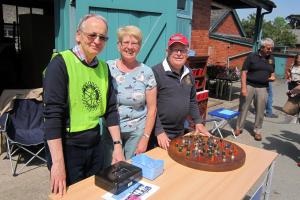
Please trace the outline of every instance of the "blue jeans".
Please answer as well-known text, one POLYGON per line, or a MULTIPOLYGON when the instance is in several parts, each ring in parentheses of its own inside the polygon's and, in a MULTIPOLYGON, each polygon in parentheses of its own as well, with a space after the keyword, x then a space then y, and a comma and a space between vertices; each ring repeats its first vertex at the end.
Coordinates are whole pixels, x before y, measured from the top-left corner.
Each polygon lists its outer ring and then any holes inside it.
MULTIPOLYGON (((140 123, 135 124, 135 129, 131 131, 126 131, 121 132, 121 137, 123 145, 123 149, 125 157, 126 161, 127 160, 133 157, 138 144, 140 140, 144 133, 145 121, 141 121, 140 123)), ((102 127, 106 130, 103 131, 102 140, 102 145, 104 150, 105 148, 104 155, 104 168, 105 168, 111 165, 112 159, 112 155, 114 147, 112 139, 107 127, 102 127)))
POLYGON ((272 86, 272 82, 269 82, 269 87, 267 88, 268 96, 266 106, 266 114, 270 115, 274 112, 272 112, 273 96, 272 86))

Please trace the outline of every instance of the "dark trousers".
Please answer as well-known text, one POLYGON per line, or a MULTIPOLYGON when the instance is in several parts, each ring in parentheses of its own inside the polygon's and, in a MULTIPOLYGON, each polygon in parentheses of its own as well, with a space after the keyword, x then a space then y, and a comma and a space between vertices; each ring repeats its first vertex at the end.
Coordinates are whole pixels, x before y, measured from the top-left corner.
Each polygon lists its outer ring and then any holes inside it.
MULTIPOLYGON (((100 142, 92 147, 81 147, 70 145, 63 145, 64 152, 64 156, 66 171, 66 177, 67 177, 66 181, 68 186, 75 183, 80 181, 90 176, 94 175, 98 172, 103 169, 103 150, 100 142)), ((49 150, 48 145, 46 145, 46 154, 48 162, 48 169, 51 170, 52 163, 51 156, 49 150)))

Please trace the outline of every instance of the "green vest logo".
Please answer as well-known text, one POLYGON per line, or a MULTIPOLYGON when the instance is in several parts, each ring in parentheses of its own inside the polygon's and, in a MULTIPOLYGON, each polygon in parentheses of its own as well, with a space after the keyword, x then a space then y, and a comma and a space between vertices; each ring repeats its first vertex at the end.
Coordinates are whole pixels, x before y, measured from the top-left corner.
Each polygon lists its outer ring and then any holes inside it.
MULTIPOLYGON (((99 107, 101 99, 102 99, 101 94, 99 89, 95 83, 89 81, 84 84, 82 90, 82 100, 85 107, 88 111, 95 111, 99 107)), ((102 112, 102 108, 100 108, 101 110, 102 112)))

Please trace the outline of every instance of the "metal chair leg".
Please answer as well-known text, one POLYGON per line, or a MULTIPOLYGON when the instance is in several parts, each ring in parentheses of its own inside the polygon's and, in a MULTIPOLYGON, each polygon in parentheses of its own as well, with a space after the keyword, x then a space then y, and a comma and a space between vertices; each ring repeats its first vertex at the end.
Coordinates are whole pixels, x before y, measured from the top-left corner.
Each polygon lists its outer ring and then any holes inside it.
POLYGON ((11 171, 12 175, 15 176, 15 170, 13 168, 12 160, 12 156, 10 142, 7 138, 6 140, 7 146, 7 153, 10 161, 11 171))
POLYGON ((229 101, 231 101, 232 93, 232 86, 233 84, 231 80, 230 82, 229 95, 229 101))
POLYGON ((231 129, 232 134, 235 139, 237 138, 234 132, 234 129, 231 129))
POLYGON ((213 133, 217 130, 221 138, 223 138, 223 136, 219 128, 220 128, 221 122, 220 124, 215 121, 214 122, 214 128, 210 131, 213 133))
POLYGON ((220 81, 221 80, 216 79, 216 97, 220 96, 219 95, 220 81))
POLYGON ((34 158, 38 158, 46 163, 47 161, 43 158, 38 155, 39 153, 45 149, 45 147, 41 148, 38 152, 34 153, 33 153, 25 148, 24 149, 21 145, 20 148, 21 148, 33 156, 17 171, 16 169, 15 172, 16 175, 21 173, 23 168, 27 166, 34 158))

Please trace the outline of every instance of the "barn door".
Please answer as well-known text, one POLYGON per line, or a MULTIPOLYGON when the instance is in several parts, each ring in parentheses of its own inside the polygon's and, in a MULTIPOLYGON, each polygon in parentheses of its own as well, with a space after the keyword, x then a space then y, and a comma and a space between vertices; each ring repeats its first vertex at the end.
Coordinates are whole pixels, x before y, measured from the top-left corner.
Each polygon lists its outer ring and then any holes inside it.
POLYGON ((75 20, 77 24, 82 16, 89 13, 94 13, 102 15, 107 19, 109 27, 109 31, 108 35, 110 39, 107 43, 104 51, 100 54, 100 58, 105 60, 118 58, 119 54, 117 50, 117 40, 116 31, 120 26, 129 25, 134 25, 140 28, 143 33, 143 41, 141 51, 138 56, 138 60, 145 63, 150 66, 159 63, 165 56, 165 51, 168 37, 172 34, 176 32, 176 20, 177 2, 172 0, 104 0, 76 0, 76 16, 75 20))
POLYGON ((193 0, 178 0, 177 9, 177 32, 179 32, 183 34, 189 38, 190 41, 191 35, 191 30, 192 18, 193 4, 193 0))
POLYGON ((282 57, 276 56, 275 59, 275 72, 276 76, 280 78, 284 78, 285 74, 286 64, 287 59, 286 57, 282 57))

